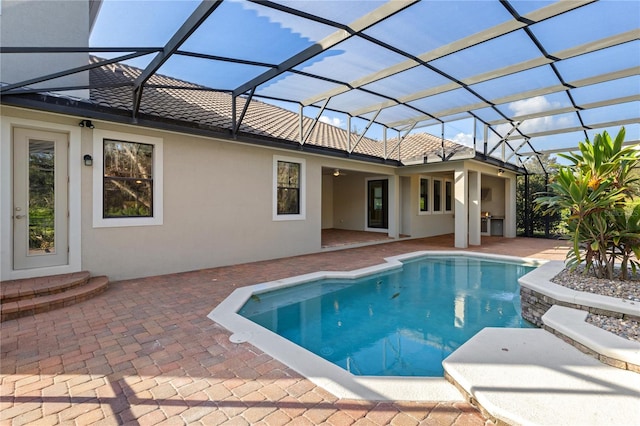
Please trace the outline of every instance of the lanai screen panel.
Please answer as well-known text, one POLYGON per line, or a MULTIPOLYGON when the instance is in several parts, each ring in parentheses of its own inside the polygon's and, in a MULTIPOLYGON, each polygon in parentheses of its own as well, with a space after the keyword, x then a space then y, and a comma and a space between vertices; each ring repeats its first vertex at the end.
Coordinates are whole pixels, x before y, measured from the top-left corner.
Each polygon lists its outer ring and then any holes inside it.
MULTIPOLYGON (((146 87, 157 85, 153 75, 161 74, 200 85, 203 89, 239 97, 253 93, 253 100, 287 101, 292 111, 302 110, 311 118, 326 102, 325 119, 338 114, 368 121, 373 118, 378 130, 419 132, 430 126, 443 128, 444 137, 453 139, 457 120, 475 119, 476 141, 487 135, 487 148, 501 160, 517 164, 520 153, 570 148, 596 131, 623 126, 633 129, 628 134, 637 141, 637 123, 640 119, 640 1, 591 0, 557 1, 482 0, 478 1, 401 0, 391 1, 153 1, 104 1, 90 40, 89 52, 103 58, 115 58, 132 52, 143 56, 126 59, 126 64, 140 68, 139 76, 125 89, 131 91, 133 101, 132 121, 136 120, 136 103, 145 105, 146 87)), ((2 94, 17 94, 40 82, 3 82, 2 94)), ((3 46, 2 61, 29 52, 9 51, 3 46)), ((366 134, 369 138, 381 139, 380 134, 366 134)))
POLYGON ((293 101, 301 103, 306 99, 313 96, 319 92, 331 91, 342 87, 342 85, 322 79, 307 76, 290 72, 286 72, 275 78, 259 86, 256 90, 256 95, 272 98, 293 101))

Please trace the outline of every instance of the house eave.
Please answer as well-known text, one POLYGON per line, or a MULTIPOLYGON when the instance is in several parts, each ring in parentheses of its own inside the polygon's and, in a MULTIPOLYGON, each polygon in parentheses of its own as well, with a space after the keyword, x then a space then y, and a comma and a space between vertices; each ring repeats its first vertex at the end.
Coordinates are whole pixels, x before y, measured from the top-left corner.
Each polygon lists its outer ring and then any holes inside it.
POLYGON ((206 125, 200 123, 173 119, 140 113, 136 118, 132 117, 131 111, 103 106, 84 100, 42 93, 34 94, 10 95, 1 95, 0 100, 3 105, 82 118, 106 121, 120 124, 131 125, 153 129, 210 138, 225 139, 229 141, 257 145, 263 147, 282 149, 318 155, 335 157, 395 167, 403 167, 400 161, 392 159, 386 159, 370 155, 310 144, 304 144, 294 141, 266 136, 257 135, 240 131, 234 138, 230 129, 206 125))

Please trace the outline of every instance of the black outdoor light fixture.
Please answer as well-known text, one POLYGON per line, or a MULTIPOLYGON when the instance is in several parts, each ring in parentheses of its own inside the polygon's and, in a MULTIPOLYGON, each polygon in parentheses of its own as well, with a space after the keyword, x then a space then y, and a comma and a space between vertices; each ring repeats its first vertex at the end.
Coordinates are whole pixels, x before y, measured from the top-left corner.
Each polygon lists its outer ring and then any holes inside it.
POLYGON ((84 119, 86 120, 82 120, 79 124, 80 127, 86 127, 92 129, 95 127, 91 121, 92 120, 90 120, 84 119))
POLYGON ((92 156, 88 154, 86 154, 85 156, 84 154, 83 161, 85 166, 92 166, 93 162, 92 156))

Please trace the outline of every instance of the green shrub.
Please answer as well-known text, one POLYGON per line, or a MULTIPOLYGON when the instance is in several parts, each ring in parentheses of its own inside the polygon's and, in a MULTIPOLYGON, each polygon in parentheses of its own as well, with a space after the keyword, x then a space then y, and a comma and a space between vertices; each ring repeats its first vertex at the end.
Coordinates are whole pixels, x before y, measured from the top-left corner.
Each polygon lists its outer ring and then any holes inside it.
POLYGON ((625 132, 624 126, 613 141, 606 131, 595 136, 593 142, 587 141, 579 143, 579 152, 572 154, 558 154, 570 162, 570 166, 561 166, 549 186, 549 193, 535 200, 536 207, 550 213, 559 213, 565 210, 569 212, 565 222, 574 246, 567 256, 567 265, 573 269, 585 261, 586 270, 591 270, 597 277, 613 279, 616 261, 621 265, 621 279, 627 279, 629 267, 635 273, 640 265, 637 260, 640 256, 640 208, 635 204, 638 193, 638 177, 634 170, 640 163, 640 151, 635 147, 623 147, 625 132))

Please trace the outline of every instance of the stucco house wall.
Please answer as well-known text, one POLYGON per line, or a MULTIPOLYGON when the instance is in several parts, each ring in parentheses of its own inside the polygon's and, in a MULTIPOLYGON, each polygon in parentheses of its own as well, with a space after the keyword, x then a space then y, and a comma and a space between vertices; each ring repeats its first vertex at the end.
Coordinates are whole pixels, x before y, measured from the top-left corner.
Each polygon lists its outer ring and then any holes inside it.
POLYGON ((421 214, 419 211, 419 201, 420 177, 427 177, 444 179, 446 175, 438 174, 430 175, 422 174, 411 177, 411 189, 412 201, 410 207, 409 216, 411 220, 410 233, 411 237, 425 237, 439 235, 454 233, 454 219, 453 212, 448 212, 421 214))
POLYGON ((365 177, 361 175, 351 174, 339 177, 339 184, 334 185, 334 228, 340 229, 364 231, 365 227, 365 177))
POLYGON ((332 175, 323 174, 322 179, 322 229, 327 229, 334 228, 334 201, 333 203, 334 195, 334 180, 332 175))
MULTIPOLYGON (((320 190, 321 166, 319 157, 285 154, 290 157, 304 159, 306 163, 306 220, 274 221, 272 217, 273 167, 274 156, 286 153, 270 149, 259 148, 223 141, 135 129, 124 129, 120 126, 95 123, 106 130, 139 133, 162 138, 164 153, 163 175, 164 181, 164 201, 163 224, 156 226, 94 228, 91 223, 93 200, 83 203, 83 267, 97 273, 104 273, 115 279, 121 276, 141 276, 224 265, 289 256, 317 251, 320 246, 321 194, 320 190)), ((92 177, 85 176, 88 183, 92 177)))
MULTIPOLYGON (((245 144, 228 140, 200 137, 94 120, 95 129, 77 127, 81 118, 8 107, 3 107, 3 136, 0 163, 4 166, 1 224, 3 279, 16 278, 11 276, 11 195, 11 142, 10 129, 13 124, 61 131, 70 133, 70 189, 78 188, 79 194, 70 194, 71 253, 69 267, 52 270, 46 273, 62 273, 82 268, 96 274, 105 274, 114 280, 168 273, 311 253, 321 250, 321 230, 329 227, 354 230, 366 230, 366 181, 372 178, 389 178, 389 235, 399 232, 414 238, 455 233, 455 212, 419 214, 419 181, 423 176, 454 181, 453 166, 460 168, 461 162, 399 169, 393 167, 331 158, 312 154, 245 144), (96 226, 95 212, 101 213, 101 201, 95 187, 101 185, 99 162, 92 167, 82 165, 82 156, 89 154, 97 161, 102 152, 94 150, 96 139, 101 144, 100 134, 108 134, 125 141, 139 137, 162 140, 163 159, 158 165, 162 172, 162 219, 160 224, 128 226, 96 226), (273 220, 274 160, 280 156, 305 163, 305 214, 303 220, 273 220), (348 171, 338 177, 328 174, 327 170, 336 167, 348 171)), ((495 215, 505 214, 505 236, 515 235, 512 209, 505 201, 512 177, 496 177, 479 167, 483 185, 492 188, 492 204, 481 204, 495 215)))
MULTIPOLYGON (((111 227, 94 227, 94 167, 80 166, 81 192, 78 202, 81 206, 81 267, 95 274, 107 274, 112 280, 152 275, 303 254, 319 250, 321 242, 321 179, 322 157, 251 146, 225 141, 150 130, 138 127, 117 125, 93 120, 96 130, 82 129, 77 140, 71 139, 74 149, 69 161, 77 167, 86 153, 95 157, 101 154, 93 151, 94 132, 103 130, 123 135, 125 141, 130 134, 162 138, 164 155, 162 164, 163 182, 163 221, 162 225, 111 227), (273 220, 272 212, 274 155, 304 160, 306 168, 306 218, 302 220, 273 220)), ((3 108, 3 126, 10 126, 12 121, 26 120, 44 129, 60 125, 76 129, 80 119, 15 109, 3 108)), ((11 248, 6 242, 11 240, 9 218, 4 214, 3 255, 10 258, 11 248)), ((11 142, 2 138, 2 163, 10 165, 11 142)), ((5 268, 11 265, 5 257, 3 264, 5 268)), ((10 198, 3 203, 11 205, 10 198)), ((12 178, 5 172, 2 177, 12 178)))
POLYGON ((485 200, 481 200, 481 210, 484 212, 488 212, 493 216, 505 217, 505 192, 504 179, 498 177, 487 175, 483 175, 481 178, 482 189, 490 190, 490 194, 489 198, 485 200))
MULTIPOLYGON (((321 247, 321 228, 326 227, 365 230, 366 194, 366 178, 391 176, 395 169, 387 166, 328 159, 321 156, 244 144, 227 140, 200 137, 93 120, 95 129, 79 128, 80 118, 7 107, 3 109, 3 126, 8 135, 13 125, 52 129, 60 126, 79 136, 70 139, 71 148, 69 161, 78 172, 73 181, 80 191, 76 196, 79 215, 71 215, 70 222, 79 223, 77 233, 81 241, 72 250, 81 252, 80 258, 75 267, 107 275, 113 280, 161 274, 318 252, 321 247), (163 159, 158 165, 162 173, 162 224, 135 226, 96 226, 95 211, 100 215, 101 200, 95 189, 96 183, 101 186, 100 150, 94 150, 96 139, 101 144, 101 135, 106 135, 125 141, 140 138, 154 138, 162 142, 163 159), (305 216, 303 220, 273 220, 274 160, 277 156, 303 161, 305 166, 305 216), (338 177, 322 174, 322 169, 337 166, 350 171, 338 177), (94 166, 84 166, 82 160, 83 155, 92 155, 94 166)), ((4 224, 3 256, 11 257, 10 219, 6 215, 0 219, 4 224)), ((1 153, 3 164, 11 164, 11 137, 3 138, 1 153)), ((3 196, 6 211, 10 210, 11 199, 3 196)), ((4 268, 10 269, 11 262, 5 258, 4 268)), ((11 181, 11 174, 6 170, 7 179, 11 181)))

